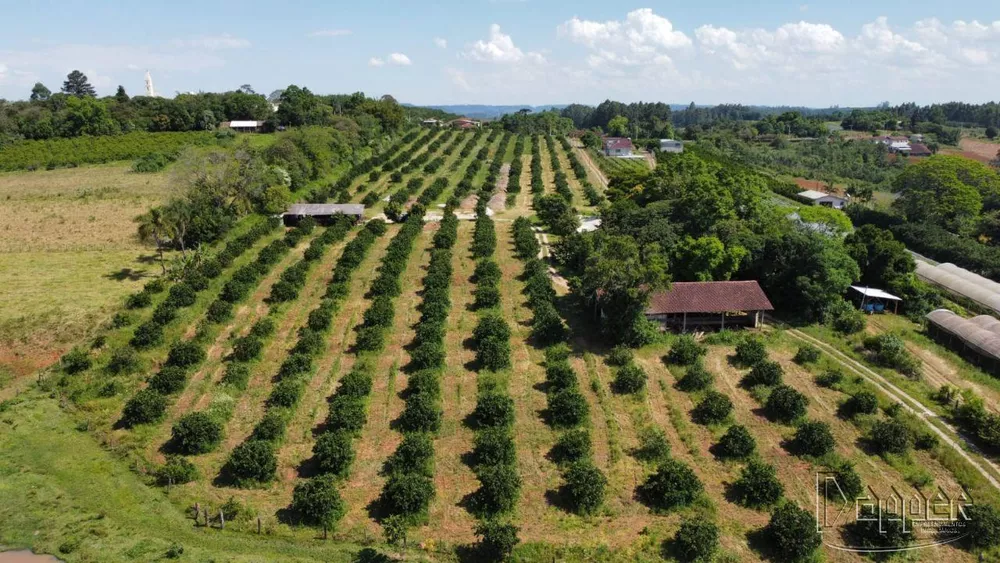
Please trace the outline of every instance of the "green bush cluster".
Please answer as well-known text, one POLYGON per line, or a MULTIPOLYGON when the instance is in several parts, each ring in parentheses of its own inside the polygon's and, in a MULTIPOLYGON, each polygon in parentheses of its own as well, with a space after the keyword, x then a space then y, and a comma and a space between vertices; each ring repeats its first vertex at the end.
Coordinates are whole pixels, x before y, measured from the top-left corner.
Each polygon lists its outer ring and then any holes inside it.
POLYGON ((637 393, 645 389, 647 383, 648 377, 644 369, 635 363, 631 362, 617 369, 615 378, 612 382, 612 388, 615 392, 625 394, 632 394, 637 393))
POLYGON ((98 136, 86 136, 37 140, 25 140, 6 145, 0 156, 0 171, 51 169, 134 159, 160 154, 177 155, 187 146, 206 146, 214 143, 213 133, 205 131, 161 132, 154 133, 137 131, 120 135, 98 136))
POLYGON ((775 468, 760 459, 752 458, 741 471, 737 479, 732 486, 733 495, 737 503, 750 508, 760 509, 777 503, 784 494, 784 488, 778 479, 775 468))
POLYGON ((667 357, 667 362, 675 364, 688 366, 692 365, 701 359, 707 352, 707 347, 698 343, 691 335, 685 334, 678 337, 671 347, 667 357))
POLYGON ((908 351, 902 338, 894 334, 884 333, 864 338, 864 347, 872 361, 878 365, 894 369, 909 377, 919 377, 921 373, 921 365, 919 360, 908 351))

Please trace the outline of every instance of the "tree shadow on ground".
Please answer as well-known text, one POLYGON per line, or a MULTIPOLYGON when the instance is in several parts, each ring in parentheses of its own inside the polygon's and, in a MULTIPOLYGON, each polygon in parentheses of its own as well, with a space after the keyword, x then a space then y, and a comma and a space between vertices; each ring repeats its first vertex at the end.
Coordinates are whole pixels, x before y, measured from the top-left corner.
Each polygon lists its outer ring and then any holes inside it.
POLYGON ((125 267, 115 272, 108 273, 103 276, 107 279, 120 282, 127 281, 138 281, 148 276, 147 271, 144 269, 137 270, 125 267))

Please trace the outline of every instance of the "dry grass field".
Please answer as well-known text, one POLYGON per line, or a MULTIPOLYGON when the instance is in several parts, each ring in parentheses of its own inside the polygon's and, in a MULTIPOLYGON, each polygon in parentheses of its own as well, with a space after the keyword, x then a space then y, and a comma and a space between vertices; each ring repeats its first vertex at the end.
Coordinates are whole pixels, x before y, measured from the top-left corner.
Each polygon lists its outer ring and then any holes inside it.
POLYGON ((0 300, 0 372, 8 370, 8 378, 24 376, 54 361, 66 348, 86 335, 118 307, 123 297, 143 284, 147 276, 159 272, 153 253, 135 239, 134 218, 168 196, 167 174, 136 174, 124 163, 47 171, 0 173, 0 287, 4 288, 5 299, 0 300))

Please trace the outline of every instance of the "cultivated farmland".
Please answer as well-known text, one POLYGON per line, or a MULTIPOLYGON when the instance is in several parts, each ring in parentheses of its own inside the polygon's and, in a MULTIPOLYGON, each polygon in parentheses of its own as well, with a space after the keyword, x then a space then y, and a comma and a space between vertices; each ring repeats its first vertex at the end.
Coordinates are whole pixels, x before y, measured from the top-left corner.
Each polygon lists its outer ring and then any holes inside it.
MULTIPOLYGON (((23 542, 44 518, 67 530, 44 533, 35 544, 73 560, 154 558, 181 545, 184 557, 354 560, 379 554, 429 560, 481 560, 509 555, 532 561, 653 561, 671 555, 677 533, 703 521, 715 532, 719 561, 763 561, 773 556, 761 535, 786 501, 810 511, 814 507, 816 471, 849 471, 875 490, 905 484, 924 492, 965 488, 986 502, 1000 495, 943 442, 879 452, 871 433, 890 418, 892 399, 853 374, 831 353, 804 362, 795 335, 774 323, 752 335, 725 332, 694 338, 662 335, 636 350, 607 345, 588 310, 540 254, 575 231, 577 212, 599 207, 605 192, 567 139, 481 128, 473 132, 435 129, 405 132, 378 155, 359 159, 301 190, 296 197, 366 204, 366 221, 284 227, 272 218, 249 214, 219 243, 206 248, 206 262, 162 287, 149 286, 129 299, 128 319, 99 329, 101 346, 81 346, 64 365, 47 371, 41 389, 66 397, 65 412, 45 402, 13 401, 3 408, 29 421, 0 435, 4 471, 2 519, 15 523, 0 542, 23 542), (843 405, 863 391, 873 393, 875 407, 856 416, 843 405), (9 506, 35 505, 34 486, 50 487, 55 499, 25 514, 9 506), (74 521, 65 495, 85 514, 74 521), (51 465, 52 481, 32 477, 51 465), (844 371, 836 381, 822 380, 832 369, 844 371)), ((28 230, 4 239, 4 253, 143 252, 128 235, 132 217, 163 199, 167 184, 161 175, 134 175, 117 166, 0 177, 19 189, 3 204, 52 233, 68 222, 67 232, 42 238, 28 230), (90 173, 94 192, 69 188, 90 173), (79 219, 91 212, 100 228, 85 229, 79 219)), ((997 387, 975 378, 988 377, 912 336, 907 342, 951 384, 977 388, 995 407, 997 387)), ((104 284, 130 284, 106 297, 99 312, 108 317, 157 265, 132 273, 125 259, 108 271, 77 270, 104 294, 104 284), (118 266, 125 281, 94 280, 118 266)), ((922 551, 921 561, 973 561, 974 555, 953 544, 922 551)), ((806 331, 862 359, 855 342, 814 326, 806 331)), ((648 164, 591 155, 608 174, 648 164)), ((925 399, 935 388, 894 374, 891 380, 925 399)), ((820 547, 826 561, 861 561, 856 553, 820 547)), ((916 433, 934 420, 899 416, 916 433)), ((900 329, 871 323, 871 332, 900 329)))

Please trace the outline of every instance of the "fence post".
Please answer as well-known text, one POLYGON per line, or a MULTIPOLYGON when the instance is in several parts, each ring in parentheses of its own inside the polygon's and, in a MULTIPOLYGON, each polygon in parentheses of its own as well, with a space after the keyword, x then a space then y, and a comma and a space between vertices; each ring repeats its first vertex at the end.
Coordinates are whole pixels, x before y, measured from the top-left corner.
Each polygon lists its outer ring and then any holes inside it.
POLYGON ((224 513, 222 509, 219 510, 220 528, 222 529, 226 528, 225 527, 225 522, 224 513))
POLYGON ((259 536, 261 533, 261 520, 259 516, 257 518, 257 532, 259 536))
POLYGON ((201 510, 200 505, 200 503, 196 502, 194 509, 194 518, 196 526, 199 524, 199 518, 201 510))

